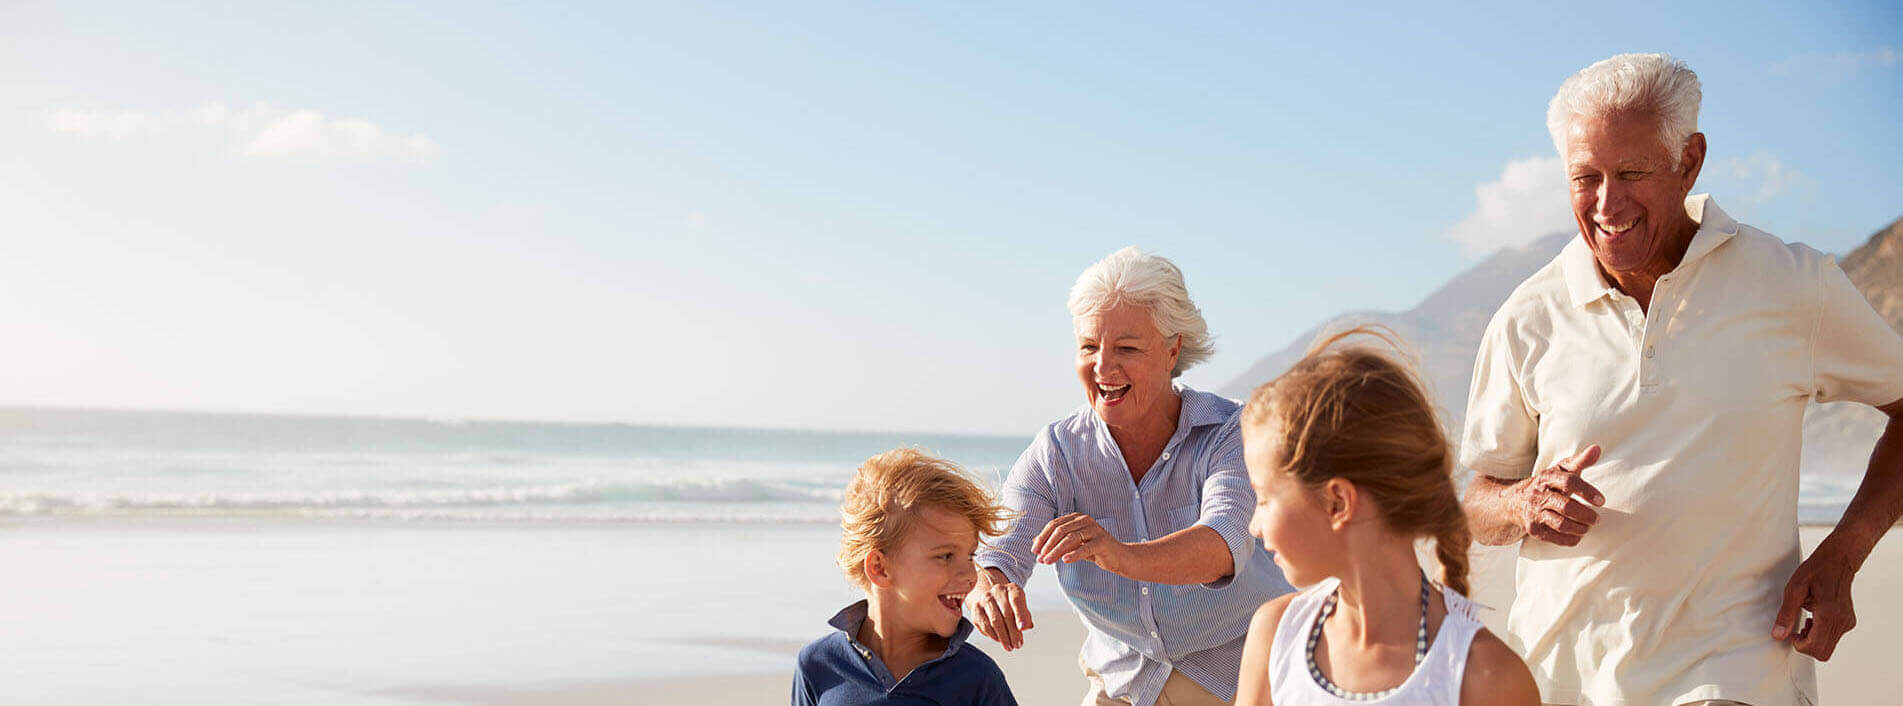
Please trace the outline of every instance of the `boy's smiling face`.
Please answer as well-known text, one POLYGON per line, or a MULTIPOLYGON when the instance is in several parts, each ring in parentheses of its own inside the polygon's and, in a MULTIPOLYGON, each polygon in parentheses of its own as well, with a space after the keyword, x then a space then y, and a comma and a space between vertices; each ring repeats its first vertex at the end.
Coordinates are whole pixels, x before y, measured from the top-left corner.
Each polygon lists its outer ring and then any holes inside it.
POLYGON ((973 556, 978 546, 978 533, 971 521, 962 515, 935 506, 926 506, 916 510, 910 526, 897 546, 883 556, 884 575, 872 577, 881 602, 894 601, 897 612, 909 623, 906 628, 949 638, 957 631, 965 598, 975 585, 976 573, 973 556))

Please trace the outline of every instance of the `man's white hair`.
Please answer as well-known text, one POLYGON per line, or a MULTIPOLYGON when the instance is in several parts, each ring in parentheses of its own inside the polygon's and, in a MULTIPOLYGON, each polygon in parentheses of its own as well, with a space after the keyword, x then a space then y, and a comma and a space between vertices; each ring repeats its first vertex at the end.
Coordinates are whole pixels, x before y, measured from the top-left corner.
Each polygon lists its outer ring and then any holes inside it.
POLYGON ((1180 269, 1167 258, 1146 254, 1133 245, 1117 251, 1086 269, 1078 278, 1069 295, 1068 308, 1073 317, 1083 316, 1127 302, 1145 307, 1150 313, 1154 324, 1164 337, 1182 336, 1182 344, 1172 377, 1209 358, 1215 350, 1202 313, 1190 298, 1180 269))
POLYGON ((1678 169, 1684 146, 1697 130, 1702 93, 1698 77, 1685 63, 1666 54, 1619 54, 1593 64, 1565 80, 1549 104, 1547 125, 1559 154, 1565 157, 1568 128, 1575 118, 1629 111, 1653 114, 1659 118, 1662 144, 1671 152, 1673 169, 1678 169))

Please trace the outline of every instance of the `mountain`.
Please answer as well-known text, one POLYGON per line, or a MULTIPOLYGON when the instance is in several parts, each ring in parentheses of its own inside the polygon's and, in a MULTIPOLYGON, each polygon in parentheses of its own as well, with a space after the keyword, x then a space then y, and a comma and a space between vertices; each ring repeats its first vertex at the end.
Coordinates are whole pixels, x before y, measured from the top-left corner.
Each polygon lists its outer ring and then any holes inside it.
POLYGON ((1414 308, 1400 313, 1359 311, 1339 315, 1302 334, 1286 348, 1266 356, 1218 391, 1229 397, 1246 400, 1255 387, 1278 376, 1307 353, 1308 348, 1326 335, 1365 323, 1383 324, 1403 336, 1419 359, 1425 379, 1451 430, 1457 430, 1465 405, 1475 355, 1481 336, 1495 311, 1513 289, 1552 259, 1573 236, 1572 232, 1560 232, 1547 235, 1523 247, 1502 250, 1448 281, 1414 308))
MULTIPOLYGON (((1385 324, 1403 336, 1411 346, 1451 434, 1457 438, 1465 408, 1475 354, 1486 325, 1511 290, 1552 259, 1575 234, 1564 232, 1547 235, 1521 248, 1503 250, 1454 277, 1412 309, 1402 312, 1349 312, 1334 317, 1298 337, 1285 348, 1265 356, 1236 379, 1219 389, 1220 394, 1246 400, 1253 388, 1276 377, 1304 355, 1324 335, 1364 323, 1385 324)), ((1884 416, 1872 408, 1852 403, 1812 405, 1806 416, 1803 471, 1847 482, 1846 491, 1854 488, 1865 467, 1872 444, 1884 425, 1884 416)), ((1840 267, 1893 328, 1903 334, 1903 219, 1898 219, 1840 260, 1840 267)))

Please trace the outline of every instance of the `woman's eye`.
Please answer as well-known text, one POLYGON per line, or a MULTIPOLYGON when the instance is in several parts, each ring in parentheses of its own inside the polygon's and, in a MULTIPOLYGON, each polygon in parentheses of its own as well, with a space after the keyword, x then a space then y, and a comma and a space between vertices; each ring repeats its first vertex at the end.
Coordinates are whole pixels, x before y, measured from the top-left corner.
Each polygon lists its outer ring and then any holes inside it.
POLYGON ((1138 347, 1130 346, 1123 346, 1118 348, 1121 352, 1130 353, 1134 353, 1139 351, 1138 347))

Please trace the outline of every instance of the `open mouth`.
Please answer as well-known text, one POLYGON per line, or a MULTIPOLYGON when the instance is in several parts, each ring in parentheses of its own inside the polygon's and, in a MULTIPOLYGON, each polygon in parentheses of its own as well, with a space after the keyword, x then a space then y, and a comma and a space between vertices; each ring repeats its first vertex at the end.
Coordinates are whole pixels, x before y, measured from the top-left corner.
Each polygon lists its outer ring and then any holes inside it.
POLYGON ((1100 383, 1095 387, 1099 393, 1100 397, 1106 405, 1113 405, 1120 401, 1130 390, 1131 385, 1127 384, 1113 386, 1100 383))
POLYGON ((1636 218, 1623 224, 1611 225, 1600 223, 1595 224, 1596 228, 1605 236, 1617 237, 1629 231, 1637 225, 1640 220, 1636 218))
POLYGON ((960 594, 942 594, 937 597, 941 605, 954 614, 962 614, 962 605, 965 598, 966 594, 958 593, 960 594))

